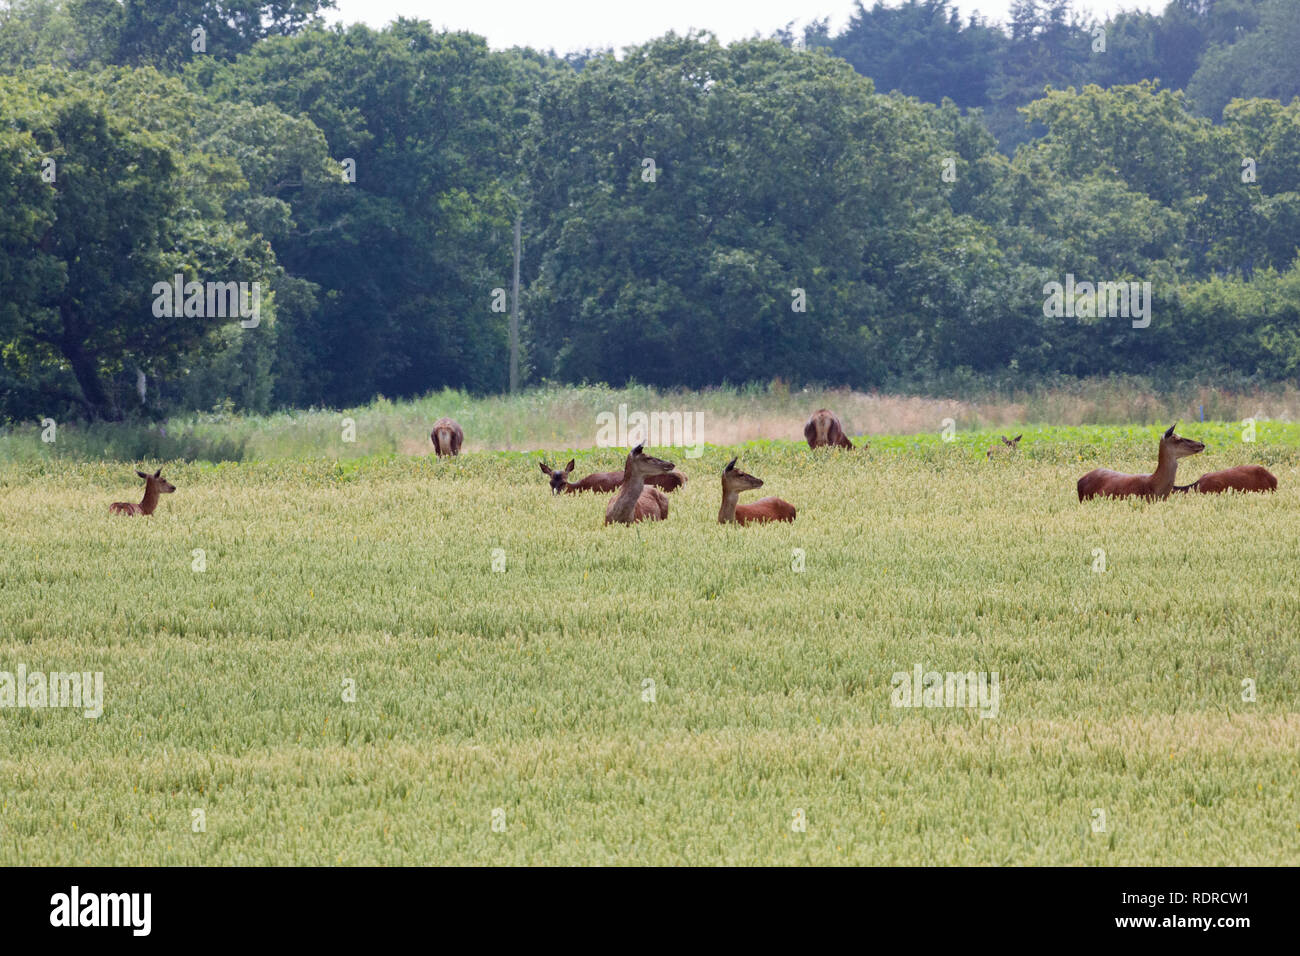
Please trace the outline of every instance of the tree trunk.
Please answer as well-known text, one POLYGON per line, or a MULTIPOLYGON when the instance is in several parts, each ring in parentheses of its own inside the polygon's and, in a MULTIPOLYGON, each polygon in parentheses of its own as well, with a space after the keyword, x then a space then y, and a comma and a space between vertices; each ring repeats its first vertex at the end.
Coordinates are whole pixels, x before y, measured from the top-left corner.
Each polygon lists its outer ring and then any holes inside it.
POLYGON ((100 418, 110 421, 120 420, 121 416, 108 395, 101 380, 94 357, 86 351, 82 342, 75 334, 75 326, 64 312, 64 335, 60 344, 61 351, 69 363, 93 418, 100 418))

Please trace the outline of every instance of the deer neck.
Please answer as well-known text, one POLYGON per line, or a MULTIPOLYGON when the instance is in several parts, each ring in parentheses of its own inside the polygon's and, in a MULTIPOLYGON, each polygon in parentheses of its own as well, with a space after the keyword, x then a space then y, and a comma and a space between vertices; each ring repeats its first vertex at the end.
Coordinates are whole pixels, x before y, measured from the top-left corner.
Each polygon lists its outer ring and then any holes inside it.
POLYGON ((644 476, 639 474, 633 474, 630 469, 625 469, 623 483, 611 508, 611 517, 615 520, 629 519, 634 515, 637 502, 645 486, 644 476))
POLYGON ((158 503, 160 493, 157 485, 152 482, 147 482, 144 496, 140 505, 142 514, 147 515, 151 515, 155 510, 158 503))
POLYGON ((739 494, 739 489, 734 489, 730 490, 724 487, 723 490, 721 506, 719 512, 718 519, 719 523, 730 523, 736 520, 735 515, 739 494))
POLYGON ((1157 469, 1150 477, 1152 493, 1157 497, 1164 497, 1168 495, 1173 487, 1176 478, 1177 458, 1169 449, 1162 445, 1159 450, 1157 469))

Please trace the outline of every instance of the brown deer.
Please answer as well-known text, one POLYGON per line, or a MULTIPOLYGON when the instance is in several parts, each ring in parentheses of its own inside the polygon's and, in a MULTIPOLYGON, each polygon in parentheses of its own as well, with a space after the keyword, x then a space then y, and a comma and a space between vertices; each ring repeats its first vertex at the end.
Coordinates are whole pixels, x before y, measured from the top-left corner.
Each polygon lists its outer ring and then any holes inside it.
MULTIPOLYGON (((553 494, 565 493, 570 494, 591 491, 597 493, 609 493, 617 490, 623 483, 623 472, 606 472, 594 473, 576 482, 567 481, 576 464, 572 459, 563 470, 557 469, 552 470, 543 462, 538 463, 541 469, 548 477, 553 494)), ((667 492, 672 492, 683 486, 688 478, 677 470, 666 474, 646 475, 645 484, 656 486, 667 492)))
POLYGON ((1159 444, 1157 470, 1151 475, 1125 474, 1106 469, 1095 469, 1079 479, 1077 486, 1079 500, 1084 501, 1094 497, 1126 497, 1135 496, 1151 499, 1164 499, 1173 491, 1178 459, 1202 452, 1205 447, 1203 443, 1176 435, 1174 425, 1163 434, 1159 444))
POLYGON ((464 437, 462 429, 456 421, 447 417, 442 417, 434 425, 430 435, 437 457, 452 456, 457 456, 460 451, 464 437))
POLYGON ((668 498, 660 488, 646 485, 646 478, 651 475, 671 473, 675 467, 673 463, 644 454, 643 445, 638 444, 629 454, 626 460, 622 484, 618 494, 606 507, 605 524, 619 523, 631 524, 641 520, 664 520, 668 514, 668 498))
POLYGON ((1173 491, 1185 493, 1192 492, 1214 494, 1232 490, 1243 492, 1271 492, 1277 488, 1277 478, 1264 467, 1255 465, 1244 465, 1205 474, 1195 482, 1188 485, 1174 487, 1173 491))
POLYGON ((687 476, 677 470, 664 474, 654 474, 646 476, 645 480, 647 485, 653 485, 667 492, 672 492, 684 486, 687 480, 687 476))
POLYGON ((1001 452, 1008 454, 1014 453, 1018 448, 1018 444, 1023 435, 1018 435, 1013 439, 1009 439, 1004 436, 1000 436, 1001 445, 994 446, 987 451, 986 458, 991 460, 995 455, 1001 452))
POLYGON ((738 458, 733 458, 722 472, 722 500, 718 518, 719 523, 737 522, 741 525, 775 521, 794 522, 797 510, 791 504, 777 497, 767 497, 750 504, 737 504, 740 492, 762 487, 764 482, 758 478, 735 468, 738 458))
POLYGON ((804 434, 810 449, 825 446, 835 446, 851 450, 855 447, 845 435, 840 421, 834 413, 826 409, 820 409, 809 418, 804 427, 804 434))
POLYGON ((571 459, 565 468, 552 470, 543 462, 539 462, 540 469, 550 478, 550 486, 553 494, 571 494, 589 491, 596 493, 608 493, 616 490, 623 484, 623 472, 594 473, 576 482, 570 482, 568 479, 575 466, 575 461, 571 459))
POLYGON ((161 467, 152 475, 137 471, 137 475, 145 480, 146 486, 143 500, 138 504, 131 502, 114 502, 109 507, 110 513, 132 516, 137 515, 152 515, 157 507, 160 494, 176 492, 175 486, 161 476, 161 467))

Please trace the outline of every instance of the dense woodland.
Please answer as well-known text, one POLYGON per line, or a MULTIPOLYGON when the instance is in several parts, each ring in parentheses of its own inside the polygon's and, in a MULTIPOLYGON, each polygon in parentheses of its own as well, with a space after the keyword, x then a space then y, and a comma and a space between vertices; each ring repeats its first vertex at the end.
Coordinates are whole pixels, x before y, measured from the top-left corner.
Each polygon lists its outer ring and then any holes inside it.
POLYGON ((385 29, 322 26, 317 0, 19 0, 0 9, 0 418, 151 416, 180 409, 342 405, 451 386, 487 393, 506 389, 514 223, 522 221, 522 381, 696 386, 762 380, 895 388, 944 376, 1023 380, 1116 373, 1269 381, 1295 376, 1300 353, 1300 0, 1174 0, 1160 15, 1124 14, 1107 23, 1084 22, 1063 0, 1019 2, 1006 26, 961 17, 946 0, 860 7, 843 33, 832 36, 824 23, 723 46, 709 35, 667 36, 620 52, 491 51, 482 38, 401 19, 385 29), (256 329, 225 318, 155 316, 153 287, 180 273, 188 280, 259 282, 264 291, 256 329), (1152 323, 1135 329, 1128 319, 1045 316, 1044 285, 1065 279, 1152 283, 1152 323))

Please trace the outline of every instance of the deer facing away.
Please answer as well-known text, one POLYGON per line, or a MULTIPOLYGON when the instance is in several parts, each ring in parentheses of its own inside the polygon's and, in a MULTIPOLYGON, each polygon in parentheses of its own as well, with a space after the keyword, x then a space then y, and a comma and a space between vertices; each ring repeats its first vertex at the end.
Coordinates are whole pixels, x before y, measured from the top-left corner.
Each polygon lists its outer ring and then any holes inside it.
POLYGON ((646 484, 648 476, 670 474, 676 466, 671 462, 644 454, 643 445, 639 444, 631 450, 626 460, 622 483, 619 492, 606 508, 605 525, 616 523, 630 524, 643 520, 664 520, 668 514, 668 498, 661 489, 646 484))
POLYGON ((463 430, 455 420, 447 417, 443 417, 436 421, 430 434, 431 439, 437 457, 452 456, 459 455, 464 437, 463 430))
POLYGON ((137 475, 145 480, 146 485, 143 499, 140 503, 126 502, 114 502, 109 507, 110 513, 130 516, 139 515, 152 515, 157 507, 160 494, 176 492, 175 486, 161 476, 161 467, 152 475, 137 470, 137 475))
POLYGON ((718 518, 719 523, 737 522, 741 525, 775 521, 794 522, 797 510, 791 504, 777 497, 767 497, 750 504, 738 504, 739 494, 743 491, 760 488, 764 484, 762 480, 735 468, 738 458, 733 458, 722 472, 722 500, 718 518))
POLYGON ((1277 478, 1264 467, 1256 465, 1244 465, 1202 475, 1196 482, 1182 486, 1174 486, 1173 491, 1185 493, 1191 492, 1215 494, 1233 490, 1241 492, 1270 492, 1277 488, 1277 478))
POLYGON ((845 435, 840 421, 834 413, 827 409, 819 409, 806 421, 804 428, 804 434, 810 448, 833 446, 851 450, 855 447, 845 435))
POLYGON ((1125 474, 1106 469, 1095 469, 1079 479, 1077 486, 1079 500, 1084 501, 1094 497, 1141 497, 1149 499, 1164 499, 1173 491, 1178 459, 1203 452, 1204 443, 1176 435, 1172 425, 1160 439, 1156 472, 1150 475, 1125 474))

